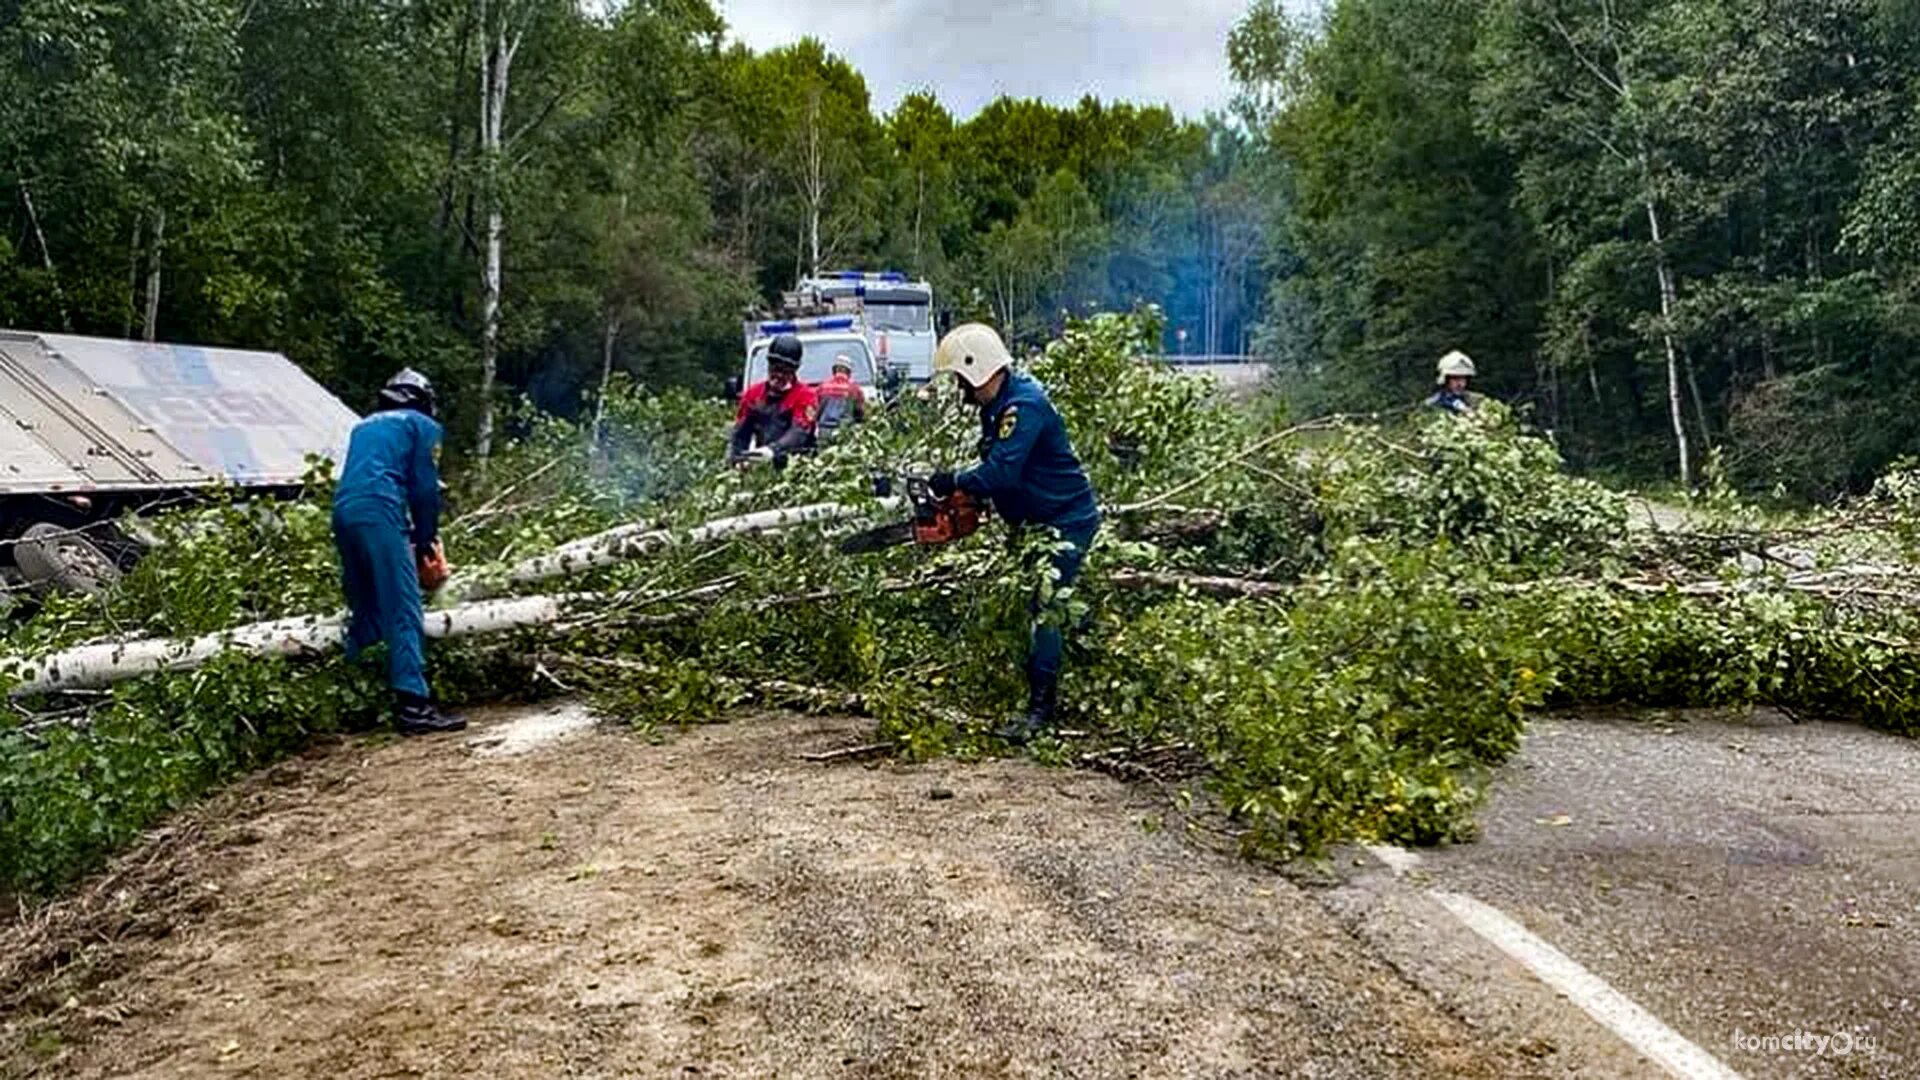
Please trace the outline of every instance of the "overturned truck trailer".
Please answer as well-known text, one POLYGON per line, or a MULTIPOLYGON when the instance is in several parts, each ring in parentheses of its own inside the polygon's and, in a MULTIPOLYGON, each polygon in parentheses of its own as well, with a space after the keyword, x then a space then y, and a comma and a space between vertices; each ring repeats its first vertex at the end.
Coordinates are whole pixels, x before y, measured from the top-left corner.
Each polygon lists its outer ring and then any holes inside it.
POLYGON ((96 592, 108 586, 137 559, 142 546, 118 524, 129 514, 176 502, 222 484, 259 494, 285 494, 299 489, 311 454, 340 461, 356 414, 282 354, 0 330, 0 574, 12 596, 24 588, 96 592))

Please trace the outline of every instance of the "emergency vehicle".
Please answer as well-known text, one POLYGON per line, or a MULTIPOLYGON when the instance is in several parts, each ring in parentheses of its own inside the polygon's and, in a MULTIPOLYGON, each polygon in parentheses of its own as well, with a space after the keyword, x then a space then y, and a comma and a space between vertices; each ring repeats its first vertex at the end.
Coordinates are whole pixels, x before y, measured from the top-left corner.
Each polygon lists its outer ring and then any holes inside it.
POLYGON ((799 376, 801 382, 816 386, 830 379, 835 358, 844 355, 851 362, 854 380, 872 401, 877 402, 886 383, 886 372, 877 364, 866 333, 857 315, 840 315, 790 319, 757 320, 746 323, 746 357, 743 375, 729 383, 729 396, 736 399, 744 389, 764 380, 767 374, 767 351, 774 338, 783 334, 792 334, 801 340, 804 351, 799 376))
POLYGON ((880 370, 896 370, 908 381, 921 384, 931 380, 938 335, 934 320, 932 287, 926 281, 912 281, 902 272, 833 271, 801 279, 795 293, 820 298, 836 310, 859 315, 880 370))

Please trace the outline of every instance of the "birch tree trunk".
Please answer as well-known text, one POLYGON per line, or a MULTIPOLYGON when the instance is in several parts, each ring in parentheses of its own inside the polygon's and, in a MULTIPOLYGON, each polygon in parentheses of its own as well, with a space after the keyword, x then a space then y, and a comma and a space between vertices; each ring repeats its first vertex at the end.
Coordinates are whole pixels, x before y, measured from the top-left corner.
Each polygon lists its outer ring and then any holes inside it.
POLYGON ((1672 328, 1673 309, 1676 301, 1676 289, 1665 251, 1660 217, 1653 200, 1647 199, 1645 207, 1655 253, 1662 317, 1662 335, 1665 351, 1671 423, 1676 442, 1682 488, 1690 491, 1693 487, 1689 442, 1685 427, 1679 356, 1672 328))
MULTIPOLYGON (((1637 118, 1632 123, 1634 153, 1630 154, 1601 132, 1592 136, 1600 147, 1636 172, 1643 188, 1640 198, 1648 222, 1654 251, 1662 320, 1661 335, 1666 361, 1670 422, 1675 438, 1682 487, 1692 489, 1692 466, 1689 442, 1685 427, 1681 372, 1682 364, 1673 328, 1673 315, 1677 300, 1677 288, 1664 244, 1665 236, 1657 206, 1652 153, 1645 128, 1637 118)), ((1614 4, 1602 0, 1599 13, 1601 33, 1613 56, 1608 65, 1587 54, 1570 28, 1554 14, 1544 15, 1543 22, 1565 42, 1574 58, 1624 108, 1631 106, 1631 80, 1614 4)))
POLYGON ((477 464, 484 471, 490 455, 495 423, 494 386, 497 374, 501 296, 501 274, 504 221, 502 178, 503 153, 502 136, 511 65, 520 42, 518 34, 510 35, 505 0, 493 4, 482 1, 488 16, 481 21, 488 40, 481 54, 481 145, 486 225, 482 291, 482 366, 480 387, 481 409, 475 452, 477 464))
POLYGON ((922 235, 925 201, 925 173, 923 169, 917 169, 915 174, 916 186, 916 201, 914 217, 912 250, 913 254, 913 269, 917 275, 925 275, 925 270, 922 249, 922 235))
MULTIPOLYGON (((452 605, 425 612, 426 635, 431 638, 458 637, 557 623, 569 607, 605 599, 597 594, 579 593, 479 600, 490 590, 584 573, 671 547, 698 546, 738 536, 776 534, 805 525, 854 520, 904 510, 908 501, 891 496, 868 504, 825 503, 778 509, 720 519, 681 532, 639 524, 623 526, 561 546, 549 554, 524 561, 508 569, 503 580, 466 579, 448 583, 441 595, 452 605)), ((244 625, 194 638, 104 642, 67 649, 44 656, 0 658, 0 671, 18 673, 19 681, 6 692, 15 697, 60 690, 97 687, 160 672, 191 670, 223 654, 299 656, 328 651, 343 645, 347 616, 303 616, 244 625)))
POLYGON ((457 578, 442 589, 448 600, 463 601, 479 598, 508 587, 522 586, 607 567, 668 548, 698 546, 738 536, 776 534, 806 525, 853 520, 900 511, 908 505, 902 497, 886 497, 869 504, 820 503, 758 512, 720 519, 680 532, 644 523, 622 526, 562 545, 546 554, 529 558, 508 568, 500 579, 457 578))
MULTIPOLYGON (((7 661, 18 666, 23 678, 8 691, 14 697, 54 691, 105 686, 139 676, 197 668, 214 657, 235 652, 255 656, 295 656, 330 651, 343 645, 347 619, 345 615, 300 617, 246 625, 192 639, 153 639, 82 646, 41 658, 7 661)), ((451 638, 553 623, 562 616, 568 597, 539 596, 477 602, 425 613, 425 633, 430 638, 451 638)))
POLYGON ((126 280, 129 289, 124 307, 123 331, 121 337, 125 339, 132 339, 135 313, 139 306, 138 300, 140 284, 140 248, 144 225, 144 218, 136 213, 134 220, 128 255, 128 270, 126 280))
POLYGON ((163 245, 166 214, 163 209, 156 212, 151 246, 148 252, 148 265, 143 332, 143 339, 151 343, 156 340, 158 310, 161 290, 163 245))
POLYGON ((28 182, 24 177, 19 182, 22 200, 43 258, 43 264, 49 275, 55 297, 60 308, 63 328, 71 333, 73 328, 65 297, 51 253, 34 204, 28 182))
POLYGON ((603 336, 603 361, 591 434, 592 442, 596 456, 600 453, 606 410, 606 403, 612 376, 616 342, 621 328, 621 321, 618 315, 610 313, 606 317, 603 336))
POLYGON ((821 260, 821 220, 827 191, 820 128, 821 92, 816 88, 810 99, 806 128, 804 185, 807 210, 808 246, 810 273, 819 273, 821 260))

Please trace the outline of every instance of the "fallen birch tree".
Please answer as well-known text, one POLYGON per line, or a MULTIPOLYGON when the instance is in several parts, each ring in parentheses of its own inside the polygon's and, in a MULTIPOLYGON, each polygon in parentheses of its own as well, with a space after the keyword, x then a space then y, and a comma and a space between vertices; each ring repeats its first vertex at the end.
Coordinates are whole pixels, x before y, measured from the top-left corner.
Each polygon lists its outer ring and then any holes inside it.
POLYGON ((614 565, 671 547, 703 545, 727 538, 760 534, 773 535, 806 525, 842 521, 903 509, 907 501, 891 496, 868 504, 824 503, 769 510, 715 520, 682 532, 643 524, 625 525, 562 545, 551 552, 515 563, 495 580, 482 575, 458 577, 443 590, 450 600, 472 599, 493 592, 614 565))
MULTIPOLYGON (((256 656, 307 656, 342 648, 347 620, 345 615, 299 617, 253 624, 192 639, 149 639, 124 643, 92 644, 28 660, 12 659, 0 663, 0 670, 17 670, 20 679, 8 689, 12 697, 105 686, 144 675, 190 670, 228 653, 256 656)), ((426 612, 425 625, 428 638, 457 638, 557 623, 572 597, 536 596, 474 602, 426 612)))
MULTIPOLYGON (((89 644, 39 657, 0 659, 0 670, 19 673, 9 695, 20 697, 63 690, 100 687, 150 674, 190 670, 224 654, 301 656, 342 648, 347 620, 346 614, 300 616, 245 625, 189 639, 147 639, 89 644)), ((803 526, 853 519, 900 508, 905 500, 890 497, 868 505, 827 503, 772 510, 720 519, 683 531, 626 525, 569 544, 549 554, 514 565, 504 576, 506 585, 527 585, 608 567, 668 548, 705 545, 736 536, 779 533, 803 526)), ((457 638, 555 623, 568 605, 594 596, 547 596, 458 602, 486 592, 482 578, 459 589, 451 582, 444 593, 456 606, 429 609, 426 614, 427 635, 433 638, 457 638)))

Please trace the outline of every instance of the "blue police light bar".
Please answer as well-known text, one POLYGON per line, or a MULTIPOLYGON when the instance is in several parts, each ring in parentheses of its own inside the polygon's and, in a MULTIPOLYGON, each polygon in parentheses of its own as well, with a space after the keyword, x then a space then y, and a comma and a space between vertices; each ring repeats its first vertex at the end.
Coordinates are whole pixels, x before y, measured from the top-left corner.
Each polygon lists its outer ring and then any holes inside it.
POLYGON ((878 282, 892 284, 906 284, 909 280, 905 273, 896 271, 881 272, 839 271, 824 276, 833 279, 854 282, 878 282))
POLYGON ((764 335, 772 335, 807 332, 842 330, 852 330, 857 320, 852 316, 767 322, 759 323, 759 332, 764 335))

